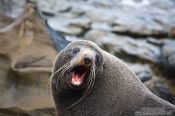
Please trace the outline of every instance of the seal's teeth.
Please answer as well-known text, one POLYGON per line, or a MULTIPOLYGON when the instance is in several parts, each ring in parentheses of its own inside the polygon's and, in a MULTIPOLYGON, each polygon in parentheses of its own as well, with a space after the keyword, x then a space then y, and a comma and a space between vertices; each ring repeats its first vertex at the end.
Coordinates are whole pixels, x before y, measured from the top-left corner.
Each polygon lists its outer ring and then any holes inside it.
POLYGON ((78 86, 79 86, 83 83, 82 82, 81 80, 75 80, 73 77, 72 80, 72 84, 78 86))

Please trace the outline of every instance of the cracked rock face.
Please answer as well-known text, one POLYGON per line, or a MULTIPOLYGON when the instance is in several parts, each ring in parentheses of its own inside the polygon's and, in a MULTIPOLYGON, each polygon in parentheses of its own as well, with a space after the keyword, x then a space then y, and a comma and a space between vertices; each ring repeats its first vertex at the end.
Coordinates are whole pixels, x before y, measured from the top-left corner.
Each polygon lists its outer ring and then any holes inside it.
POLYGON ((18 2, 20 1, 16 0, 1 0, 0 3, 0 13, 4 13, 5 15, 10 17, 13 18, 17 18, 23 11, 25 5, 25 1, 18 2))
MULTIPOLYGON (((58 21, 60 18, 67 19, 64 21, 62 21, 63 24, 67 22, 68 19, 69 25, 71 25, 71 20, 76 19, 80 19, 83 17, 91 23, 90 28, 96 28, 110 31, 122 34, 128 34, 130 35, 143 37, 144 36, 165 37, 169 35, 170 34, 170 30, 175 26, 175 3, 171 0, 165 0, 167 1, 159 0, 152 1, 150 0, 83 0, 63 0, 65 1, 58 0, 56 1, 54 0, 45 0, 41 2, 40 1, 36 3, 38 3, 38 7, 41 8, 41 12, 43 12, 47 15, 48 14, 52 14, 53 17, 51 17, 47 20, 54 20, 51 18, 58 18, 58 21), (103 24, 102 25, 104 26, 97 26, 99 25, 103 24), (50 1, 50 4, 46 4, 50 1)), ((60 30, 60 28, 66 28, 67 25, 58 25, 57 30, 67 33, 68 33, 67 30, 60 30)), ((79 30, 82 30, 82 25, 80 20, 79 23, 74 24, 74 26, 70 28, 79 26, 79 30)), ((52 23, 51 26, 53 26, 54 27, 52 23)), ((81 31, 78 32, 81 33, 81 31)), ((71 31, 70 34, 72 34, 71 31)))
POLYGON ((163 60, 163 64, 166 69, 167 72, 173 74, 174 76, 175 66, 175 41, 168 41, 166 42, 165 42, 164 46, 162 48, 162 55, 163 59, 161 60, 163 60))
POLYGON ((149 65, 137 64, 132 64, 130 63, 128 64, 131 69, 140 79, 143 83, 150 80, 153 76, 153 73, 149 65))
POLYGON ((160 53, 160 48, 159 48, 156 46, 147 42, 146 39, 138 39, 136 40, 131 37, 123 36, 115 34, 108 32, 101 31, 95 30, 91 30, 93 31, 88 32, 85 37, 86 39, 91 40, 103 47, 103 48, 108 50, 110 52, 117 55, 122 57, 123 54, 129 55, 131 59, 130 59, 131 61, 133 56, 133 60, 136 58, 143 60, 144 60, 156 63, 157 62, 159 62, 159 58, 161 54, 160 53))

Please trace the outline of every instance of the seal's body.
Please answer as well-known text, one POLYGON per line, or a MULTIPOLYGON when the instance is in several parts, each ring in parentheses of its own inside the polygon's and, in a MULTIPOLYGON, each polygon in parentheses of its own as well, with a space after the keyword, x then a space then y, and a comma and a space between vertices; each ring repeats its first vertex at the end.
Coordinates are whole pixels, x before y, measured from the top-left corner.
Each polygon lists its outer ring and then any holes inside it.
POLYGON ((57 111, 59 116, 128 116, 137 115, 135 116, 144 115, 174 115, 175 110, 175 106, 151 93, 139 79, 121 60, 114 56, 106 52, 101 49, 94 43, 87 41, 78 41, 71 43, 63 50, 59 53, 54 66, 53 75, 51 82, 52 92, 56 106, 57 111), (86 60, 88 60, 83 56, 88 56, 89 61, 87 64, 86 60), (67 69, 61 68, 63 67, 68 67, 67 69), (67 63, 69 65, 63 65, 67 63))

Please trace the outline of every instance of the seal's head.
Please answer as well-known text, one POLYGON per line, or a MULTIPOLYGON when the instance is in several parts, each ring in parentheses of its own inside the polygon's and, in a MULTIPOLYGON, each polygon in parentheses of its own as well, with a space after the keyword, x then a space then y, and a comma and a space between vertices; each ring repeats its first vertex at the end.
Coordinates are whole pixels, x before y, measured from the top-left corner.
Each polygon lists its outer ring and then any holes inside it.
POLYGON ((59 53, 55 62, 53 73, 52 80, 53 85, 57 88, 57 91, 63 91, 65 92, 67 90, 85 90, 87 93, 93 85, 95 80, 95 76, 98 71, 99 68, 100 70, 103 62, 103 57, 100 51, 100 49, 95 43, 88 41, 82 40, 80 41, 76 41, 71 43, 63 50, 59 53))

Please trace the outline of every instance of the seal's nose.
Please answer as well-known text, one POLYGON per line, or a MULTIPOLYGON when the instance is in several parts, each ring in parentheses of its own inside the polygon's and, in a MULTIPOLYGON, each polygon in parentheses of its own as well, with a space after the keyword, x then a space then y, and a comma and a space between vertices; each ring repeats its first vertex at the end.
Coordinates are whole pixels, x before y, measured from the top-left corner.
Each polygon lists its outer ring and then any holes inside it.
POLYGON ((91 63, 93 58, 92 57, 91 55, 85 54, 84 57, 84 63, 87 64, 91 63))

